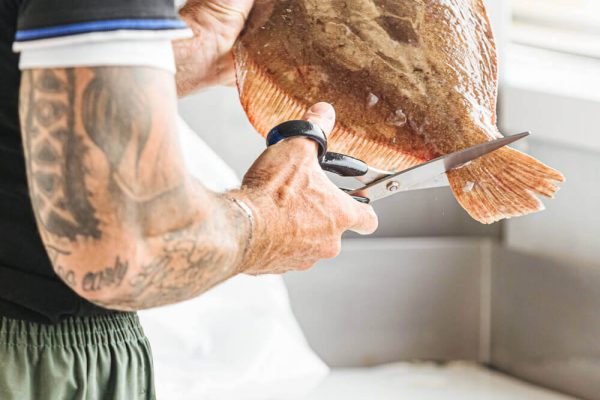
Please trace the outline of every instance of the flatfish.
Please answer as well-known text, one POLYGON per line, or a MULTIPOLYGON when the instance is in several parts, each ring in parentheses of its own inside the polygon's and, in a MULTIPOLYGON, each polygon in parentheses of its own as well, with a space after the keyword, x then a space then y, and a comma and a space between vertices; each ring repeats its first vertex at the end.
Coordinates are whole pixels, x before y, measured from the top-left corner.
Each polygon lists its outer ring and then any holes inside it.
MULTIPOLYGON (((242 104, 255 129, 264 136, 270 128, 283 121, 299 118, 310 105, 320 101, 332 102, 337 112, 338 122, 330 137, 330 150, 357 157, 378 168, 398 171, 464 148, 502 137, 496 126, 497 60, 494 39, 482 0, 257 0, 244 31, 234 46, 237 82, 242 104)), ((521 152, 510 148, 503 148, 448 174, 454 195, 465 210, 479 222, 488 223, 541 210, 543 206, 537 195, 553 197, 564 178, 560 172, 521 152)))

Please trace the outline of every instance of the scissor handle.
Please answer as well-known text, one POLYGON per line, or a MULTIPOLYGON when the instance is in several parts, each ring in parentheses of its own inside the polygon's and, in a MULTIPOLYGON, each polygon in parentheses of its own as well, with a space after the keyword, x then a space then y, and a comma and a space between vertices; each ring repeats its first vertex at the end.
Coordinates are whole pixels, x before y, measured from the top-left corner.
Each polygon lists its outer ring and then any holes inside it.
POLYGON ((266 138, 267 146, 271 146, 276 144, 285 139, 293 137, 302 136, 312 140, 316 142, 318 146, 318 158, 320 162, 323 159, 327 151, 327 139, 322 129, 317 125, 309 121, 301 120, 293 120, 284 122, 271 129, 266 138))
POLYGON ((360 196, 352 195, 350 195, 354 200, 367 205, 371 203, 371 201, 369 198, 360 196))
POLYGON ((320 164, 323 170, 334 173, 340 176, 349 177, 357 177, 366 175, 369 169, 368 165, 361 160, 343 154, 331 152, 327 152, 321 161, 320 164))
MULTIPOLYGON (((354 177, 366 175, 369 169, 367 164, 360 160, 343 154, 331 152, 327 152, 327 139, 321 128, 317 125, 309 121, 299 120, 292 120, 280 124, 273 128, 268 134, 266 138, 267 146, 272 146, 287 138, 302 136, 312 140, 316 142, 319 148, 318 153, 318 159, 322 169, 345 177, 354 177)), ((351 195, 357 201, 366 204, 370 204, 370 199, 364 197, 351 195)), ((340 189, 346 192, 350 190, 340 189)))

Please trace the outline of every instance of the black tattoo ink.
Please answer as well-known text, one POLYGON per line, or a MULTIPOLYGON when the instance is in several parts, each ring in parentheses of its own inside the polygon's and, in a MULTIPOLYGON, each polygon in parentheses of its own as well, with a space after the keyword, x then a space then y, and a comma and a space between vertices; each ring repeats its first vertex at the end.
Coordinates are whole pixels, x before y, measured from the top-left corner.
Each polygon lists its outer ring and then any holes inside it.
POLYGON ((55 273, 70 287, 75 287, 76 283, 76 279, 74 271, 66 269, 60 265, 59 256, 66 256, 70 255, 70 252, 51 245, 46 245, 47 251, 52 264, 53 264, 55 273))
POLYGON ((57 261, 58 257, 62 255, 63 256, 67 256, 71 254, 69 251, 62 249, 52 245, 47 245, 46 247, 49 257, 52 262, 57 261))
POLYGON ((71 270, 67 270, 61 266, 59 265, 58 265, 54 267, 56 273, 67 285, 71 287, 75 287, 76 283, 75 273, 71 270))
POLYGON ((59 162, 58 152, 48 140, 43 140, 35 147, 33 154, 34 159, 39 163, 44 164, 54 165, 59 162))
POLYGON ((149 106, 143 88, 136 86, 136 76, 129 72, 125 73, 116 73, 112 70, 98 69, 93 80, 87 86, 83 94, 82 105, 82 118, 86 132, 91 139, 104 153, 108 159, 113 169, 117 169, 126 150, 133 145, 136 153, 135 167, 137 173, 141 155, 149 138, 151 127, 151 117, 148 112, 149 106))
POLYGON ((40 172, 33 175, 33 176, 37 185, 43 192, 47 197, 51 197, 55 191, 58 179, 57 175, 40 172))
MULTIPOLYGON (((240 226, 247 226, 247 220, 241 215, 228 216, 226 210, 214 210, 209 219, 204 220, 195 204, 200 198, 194 190, 194 183, 185 173, 169 133, 152 127, 153 118, 161 118, 159 110, 153 110, 154 96, 167 86, 150 91, 145 88, 153 85, 156 75, 144 69, 112 68, 91 68, 76 76, 87 82, 76 82, 74 69, 25 71, 21 107, 30 193, 42 235, 56 272, 68 285, 91 294, 120 287, 119 298, 112 298, 104 306, 125 309, 137 309, 172 303, 193 297, 235 274, 239 255, 236 236, 223 231, 231 227, 231 218, 240 218, 240 226), (136 233, 132 239, 148 244, 148 252, 144 252, 142 265, 125 255, 114 257, 114 264, 85 273, 97 267, 92 256, 82 261, 91 264, 83 269, 73 267, 87 250, 122 227, 127 227, 127 231, 136 233), (52 247, 47 243, 60 243, 70 248, 74 241, 78 257, 69 258, 68 252, 52 247), (107 227, 107 233, 101 231, 102 225, 107 227)), ((159 119, 161 128, 169 124, 159 119)))
POLYGON ((66 81, 62 80, 56 73, 46 70, 37 76, 32 72, 27 72, 28 78, 33 81, 28 94, 28 104, 24 129, 24 140, 28 155, 28 171, 30 187, 30 195, 33 200, 36 216, 49 233, 75 241, 78 235, 97 239, 101 237, 98 220, 89 199, 89 192, 85 184, 86 169, 84 165, 84 158, 87 152, 82 140, 75 132, 75 78, 72 70, 66 70, 66 81), (39 134, 40 130, 37 124, 51 132, 43 135, 39 134), (44 93, 52 93, 52 100, 44 98, 44 93))
POLYGON ((109 287, 118 287, 124 279, 128 269, 128 261, 123 261, 117 256, 114 266, 105 268, 98 272, 89 272, 84 275, 82 282, 82 289, 85 291, 97 291, 109 287))
POLYGON ((152 261, 142 266, 140 272, 128 281, 133 293, 132 299, 121 299, 118 304, 125 305, 130 305, 132 309, 149 307, 164 304, 169 304, 193 297, 222 280, 226 279, 228 275, 214 269, 223 263, 223 254, 215 253, 209 248, 204 248, 197 238, 200 232, 196 231, 185 230, 178 232, 173 232, 163 236, 163 247, 162 254, 152 261))
POLYGON ((35 105, 35 114, 37 119, 42 125, 46 127, 50 126, 56 122, 65 114, 66 110, 65 104, 58 101, 52 100, 39 100, 35 105))
POLYGON ((45 69, 41 74, 40 78, 36 80, 33 84, 35 85, 35 89, 45 92, 50 93, 59 93, 65 90, 65 83, 57 76, 55 72, 45 69))

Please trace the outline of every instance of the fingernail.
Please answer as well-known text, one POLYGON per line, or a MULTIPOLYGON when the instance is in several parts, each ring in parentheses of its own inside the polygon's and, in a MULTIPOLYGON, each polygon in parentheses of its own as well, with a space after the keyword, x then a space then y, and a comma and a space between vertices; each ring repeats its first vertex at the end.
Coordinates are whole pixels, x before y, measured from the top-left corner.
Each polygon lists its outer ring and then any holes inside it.
POLYGON ((335 117, 335 112, 333 106, 328 103, 324 102, 320 102, 312 106, 309 110, 309 112, 320 115, 322 117, 329 119, 331 119, 335 117))

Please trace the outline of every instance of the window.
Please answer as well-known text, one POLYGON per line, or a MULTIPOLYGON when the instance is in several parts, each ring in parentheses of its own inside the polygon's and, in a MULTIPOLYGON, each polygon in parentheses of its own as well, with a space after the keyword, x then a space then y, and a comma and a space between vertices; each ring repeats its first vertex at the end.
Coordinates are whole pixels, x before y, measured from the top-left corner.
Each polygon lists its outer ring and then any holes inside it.
POLYGON ((513 28, 511 32, 512 41, 521 44, 565 52, 574 54, 590 56, 600 58, 600 0, 513 0, 513 28))

